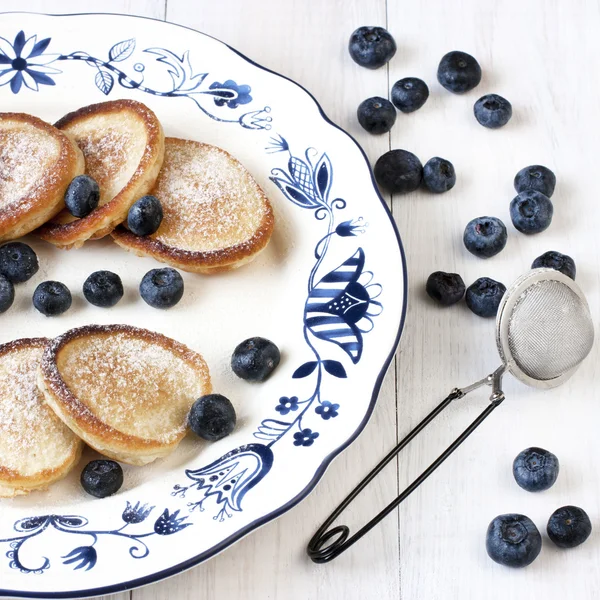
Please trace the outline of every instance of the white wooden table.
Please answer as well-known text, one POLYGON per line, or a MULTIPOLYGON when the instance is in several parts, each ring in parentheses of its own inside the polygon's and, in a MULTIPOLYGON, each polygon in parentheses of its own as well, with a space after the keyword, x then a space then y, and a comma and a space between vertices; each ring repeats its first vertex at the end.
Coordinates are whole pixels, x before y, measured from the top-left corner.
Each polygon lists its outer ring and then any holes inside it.
MULTIPOLYGON (((346 599, 461 600, 597 598, 600 593, 600 427, 598 347, 569 384, 551 392, 535 392, 506 378, 507 402, 428 482, 359 544, 328 566, 313 565, 304 550, 311 534, 356 481, 450 389, 479 378, 497 367, 493 323, 473 316, 463 304, 441 311, 423 295, 426 275, 437 269, 460 272, 468 284, 485 274, 510 284, 541 253, 552 248, 572 254, 578 265, 578 281, 587 294, 596 323, 600 306, 598 165, 600 42, 600 4, 583 0, 412 1, 388 0, 229 0, 225 2, 201 0, 1 0, 0 9, 51 12, 113 12, 137 14, 184 24, 218 37, 264 65, 294 79, 312 91, 332 119, 357 137, 373 161, 388 148, 408 148, 424 160, 436 155, 450 159, 457 169, 458 183, 452 192, 438 197, 420 192, 390 200, 407 252, 410 288, 409 311, 397 358, 384 383, 374 415, 361 437, 333 464, 313 494, 297 508, 238 543, 223 554, 186 573, 147 588, 113 596, 117 600, 209 599, 346 599), (513 196, 512 177, 521 167, 538 162, 552 167, 558 176, 553 227, 539 236, 525 237, 510 227, 506 251, 487 262, 471 257, 462 246, 462 231, 468 219, 488 213, 510 222, 507 205, 513 196), (545 536, 541 556, 526 570, 509 570, 490 561, 483 548, 487 523, 499 513, 520 512, 532 517, 542 532, 552 511, 566 503, 585 507, 597 530, 583 547, 569 551, 556 550, 545 536), (399 115, 391 136, 372 137, 361 130, 354 115, 360 100, 373 95, 386 96, 392 83, 403 76, 420 76, 428 82, 432 95, 423 109, 411 115, 399 115), (512 481, 511 462, 520 449, 537 444, 558 454, 562 469, 557 483, 550 491, 537 495, 524 492, 512 481), (348 36, 358 25, 385 25, 397 39, 398 52, 388 67, 371 72, 353 64, 346 51, 348 36), (434 73, 441 55, 454 48, 470 52, 479 59, 485 74, 479 88, 463 96, 450 95, 437 84, 434 73), (479 96, 490 91, 504 95, 513 102, 514 118, 502 131, 481 128, 472 117, 472 105, 479 96)), ((407 449, 398 465, 388 468, 348 514, 348 525, 360 525, 426 466, 488 400, 482 396, 459 403, 407 449)))

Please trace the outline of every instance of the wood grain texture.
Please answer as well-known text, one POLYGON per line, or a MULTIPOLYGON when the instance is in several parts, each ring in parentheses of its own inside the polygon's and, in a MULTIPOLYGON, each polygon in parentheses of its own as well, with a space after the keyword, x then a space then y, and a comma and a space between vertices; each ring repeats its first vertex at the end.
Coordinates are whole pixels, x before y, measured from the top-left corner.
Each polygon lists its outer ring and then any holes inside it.
POLYGON ((161 19, 165 19, 166 5, 166 0, 60 0, 60 2, 49 0, 1 0, 0 11, 16 11, 39 12, 53 14, 63 14, 93 12, 102 13, 110 13, 131 14, 161 19))
MULTIPOLYGON (((409 75, 423 77, 431 88, 431 97, 423 109, 410 115, 400 115, 392 134, 392 146, 413 150, 424 162, 435 155, 450 159, 456 166, 458 181, 453 191, 439 197, 421 192, 394 198, 394 211, 407 250, 410 282, 409 312, 398 359, 398 416, 401 435, 427 413, 454 385, 465 385, 491 372, 499 363, 494 341, 494 323, 473 316, 463 304, 442 311, 423 296, 424 282, 432 270, 461 272, 467 286, 480 276, 491 276, 509 285, 540 254, 552 248, 572 255, 578 264, 577 280, 587 295, 596 324, 599 316, 599 294, 595 140, 598 129, 598 104, 593 82, 600 63, 599 11, 597 2, 503 1, 484 3, 468 0, 457 3, 433 2, 389 3, 389 29, 399 42, 399 52, 390 65, 390 82, 409 75), (513 177, 521 167, 538 163, 547 165, 557 173, 554 222, 548 231, 534 237, 521 235, 510 225, 509 204, 514 195, 513 177), (476 55, 485 73, 480 86, 461 97, 445 91, 436 81, 437 64, 443 54, 456 48, 476 55), (479 260, 462 247, 462 229, 471 218, 490 214, 502 218, 510 231, 506 250, 490 260, 479 260), (473 117, 473 103, 485 92, 502 94, 513 103, 513 119, 504 129, 493 131, 481 127, 473 117)), ((598 524, 599 470, 591 458, 600 452, 595 384, 598 377, 598 347, 574 378, 563 387, 547 392, 534 391, 506 377, 507 401, 400 510, 400 549, 403 598, 577 598, 598 597, 600 545, 593 538, 585 545, 570 552, 556 549, 544 534, 548 517, 557 507, 572 503, 586 508, 596 528, 598 524), (495 515, 516 511, 530 516, 543 534, 544 547, 538 560, 525 570, 511 570, 495 564, 486 555, 484 543, 487 525, 495 515), (534 444, 555 451, 563 468, 555 487, 539 495, 525 492, 513 482, 511 462, 519 451, 534 444)), ((432 461, 487 403, 485 392, 459 402, 408 449, 401 461, 401 486, 432 461)))
MULTIPOLYGON (((552 392, 533 391, 506 378, 507 401, 406 504, 347 553, 326 567, 313 565, 304 554, 306 543, 319 524, 378 459, 455 385, 465 385, 493 370, 499 363, 494 343, 494 324, 471 315, 464 304, 441 311, 423 295, 427 274, 438 269, 460 272, 467 284, 486 274, 507 284, 527 269, 535 257, 550 248, 567 252, 578 261, 578 282, 588 296, 595 323, 600 315, 600 289, 596 149, 600 118, 595 82, 600 68, 600 7, 596 1, 534 0, 400 2, 396 0, 277 0, 213 2, 206 0, 64 0, 59 5, 49 0, 2 0, 2 10, 123 12, 162 18, 202 30, 234 46, 258 62, 298 81, 315 95, 328 115, 358 139, 373 162, 391 146, 412 150, 424 161, 438 155, 453 161, 459 178, 453 191, 440 197, 421 192, 393 198, 393 211, 407 251, 410 287, 409 312, 395 367, 387 376, 372 420, 357 441, 335 461, 313 494, 302 504, 207 563, 164 582, 130 593, 135 600, 192 599, 293 599, 469 600, 597 598, 600 592, 600 546, 594 536, 582 547, 568 552, 554 548, 544 533, 549 514, 566 503, 584 506, 597 530, 600 525, 599 412, 595 404, 599 377, 597 348, 572 381, 552 392), (514 194, 512 178, 521 167, 534 163, 548 164, 558 175, 554 222, 548 232, 527 238, 510 226, 508 206, 514 194), (531 516, 542 532, 545 545, 538 560, 525 570, 510 570, 491 563, 484 550, 485 527, 495 515, 517 511, 531 516), (366 96, 387 95, 391 83, 405 75, 425 78, 432 94, 424 108, 412 115, 399 114, 391 136, 374 137, 362 132, 355 118, 356 107, 366 96), (556 485, 545 493, 528 495, 513 482, 510 463, 518 452, 531 444, 546 447, 559 455, 562 470, 556 485), (348 57, 346 47, 350 31, 363 24, 386 25, 398 42, 398 53, 387 68, 373 71, 358 68, 348 57), (506 251, 486 262, 470 256, 462 246, 462 232, 468 219, 488 213, 504 219, 510 231, 506 251), (437 85, 435 73, 441 55, 456 48, 476 55, 485 73, 480 87, 465 95, 454 96, 437 85), (471 111, 474 101, 489 91, 504 95, 513 103, 514 117, 504 129, 490 132, 477 124, 471 111)), ((487 402, 485 392, 457 403, 406 450, 396 469, 390 466, 357 502, 345 522, 358 527, 433 460, 487 402)))

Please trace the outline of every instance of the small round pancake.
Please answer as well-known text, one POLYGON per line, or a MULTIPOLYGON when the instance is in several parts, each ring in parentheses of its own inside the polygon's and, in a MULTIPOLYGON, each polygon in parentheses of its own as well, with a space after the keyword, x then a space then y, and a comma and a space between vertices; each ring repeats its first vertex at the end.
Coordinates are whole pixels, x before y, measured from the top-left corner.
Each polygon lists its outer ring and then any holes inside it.
POLYGON ((164 136, 160 122, 154 113, 144 104, 131 100, 116 100, 88 106, 68 114, 56 123, 56 127, 70 135, 80 147, 85 158, 85 172, 98 182, 100 189, 100 200, 98 208, 85 217, 78 219, 65 210, 39 230, 39 236, 59 247, 78 248, 88 239, 98 239, 108 234, 127 217, 128 210, 135 201, 149 192, 154 185, 163 162, 164 152, 164 136))
POLYGON ((38 383, 51 407, 62 420, 89 445, 106 456, 132 465, 144 465, 172 452, 188 432, 188 411, 195 400, 211 391, 209 371, 202 356, 168 337, 142 329, 124 325, 92 325, 70 330, 47 345, 42 362, 38 383))
POLYGON ((274 217, 271 205, 264 193, 243 165, 224 150, 207 144, 174 138, 166 138, 164 164, 152 193, 161 201, 164 217, 157 233, 147 236, 136 237, 123 226, 116 228, 112 235, 117 244, 141 256, 151 256, 160 261, 189 272, 214 273, 235 268, 252 260, 268 243, 274 227, 274 217))
POLYGON ((48 339, 21 339, 0 346, 0 497, 10 497, 27 493, 33 490, 46 488, 49 484, 64 477, 79 460, 83 444, 58 418, 46 403, 36 384, 37 372, 48 339))
POLYGON ((84 161, 83 154, 72 140, 58 129, 34 116, 18 113, 0 113, 0 241, 16 239, 27 234, 58 214, 64 207, 64 195, 67 187, 73 178, 84 172, 84 161))

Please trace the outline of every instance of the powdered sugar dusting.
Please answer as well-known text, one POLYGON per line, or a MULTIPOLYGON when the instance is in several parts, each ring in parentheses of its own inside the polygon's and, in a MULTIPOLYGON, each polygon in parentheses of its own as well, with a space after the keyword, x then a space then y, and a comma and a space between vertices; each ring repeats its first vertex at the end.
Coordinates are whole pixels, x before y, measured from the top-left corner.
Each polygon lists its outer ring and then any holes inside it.
POLYGON ((164 215, 160 228, 152 237, 167 245, 189 251, 205 251, 218 250, 246 242, 254 235, 259 228, 267 210, 262 192, 247 170, 237 161, 218 148, 193 142, 175 142, 166 139, 165 158, 154 193, 162 203, 164 215))
POLYGON ((102 421, 115 429, 127 434, 168 443, 178 437, 187 427, 187 416, 192 403, 205 392, 204 379, 193 366, 178 353, 146 340, 134 337, 124 332, 115 332, 109 335, 89 335, 69 341, 58 355, 57 365, 61 376, 72 393, 102 421))
POLYGON ((37 369, 43 352, 43 347, 26 347, 13 350, 0 356, 0 465, 18 471, 23 475, 29 475, 43 469, 56 467, 53 458, 58 456, 60 464, 71 449, 74 439, 73 435, 46 404, 36 384, 37 369))
POLYGON ((107 203, 125 186, 135 171, 144 149, 144 145, 139 143, 129 130, 113 127, 106 127, 98 136, 99 131, 92 131, 82 137, 75 138, 84 155, 86 163, 86 173, 92 177, 98 182, 101 192, 100 205, 107 203))
POLYGON ((60 152, 60 145, 57 140, 47 134, 31 126, 20 123, 20 128, 13 127, 0 130, 0 210, 24 210, 28 208, 28 196, 40 183, 40 174, 44 174, 45 170, 51 168, 51 164, 57 160, 60 152))

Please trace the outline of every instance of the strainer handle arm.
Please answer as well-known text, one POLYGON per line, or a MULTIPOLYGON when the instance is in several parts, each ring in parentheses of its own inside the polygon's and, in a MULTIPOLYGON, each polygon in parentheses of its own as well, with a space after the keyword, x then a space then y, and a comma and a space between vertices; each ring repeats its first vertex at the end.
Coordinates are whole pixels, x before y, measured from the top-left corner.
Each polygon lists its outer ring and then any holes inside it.
POLYGON ((400 451, 411 441, 453 401, 465 395, 456 388, 414 428, 408 435, 399 442, 353 490, 332 513, 314 535, 308 544, 307 552, 312 561, 316 563, 325 563, 334 559, 359 540, 398 506, 430 476, 465 440, 492 412, 504 399, 503 394, 493 400, 482 412, 444 452, 394 500, 370 521, 349 538, 350 530, 346 525, 338 525, 329 529, 332 524, 367 486, 400 451))

